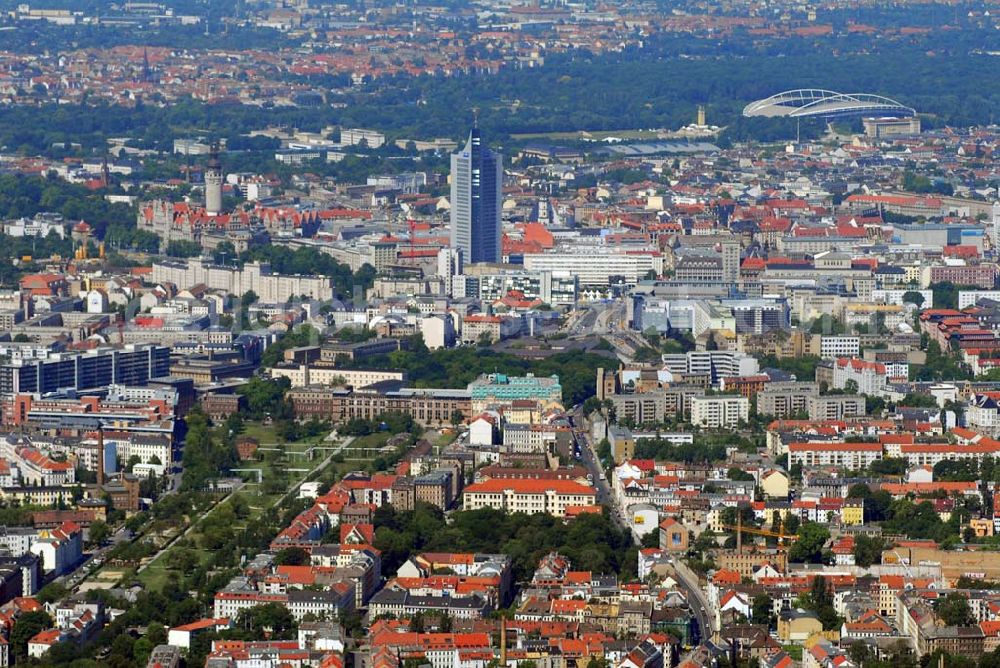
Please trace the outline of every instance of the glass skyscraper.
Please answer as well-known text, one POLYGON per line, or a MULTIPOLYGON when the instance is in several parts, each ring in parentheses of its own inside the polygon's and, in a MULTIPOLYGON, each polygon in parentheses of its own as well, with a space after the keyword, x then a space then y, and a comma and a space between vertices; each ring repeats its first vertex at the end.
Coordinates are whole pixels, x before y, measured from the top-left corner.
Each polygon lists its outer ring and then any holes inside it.
POLYGON ((462 249, 465 263, 498 263, 501 259, 501 193, 503 172, 501 155, 493 152, 483 144, 479 129, 474 127, 464 148, 451 156, 451 248, 462 249))

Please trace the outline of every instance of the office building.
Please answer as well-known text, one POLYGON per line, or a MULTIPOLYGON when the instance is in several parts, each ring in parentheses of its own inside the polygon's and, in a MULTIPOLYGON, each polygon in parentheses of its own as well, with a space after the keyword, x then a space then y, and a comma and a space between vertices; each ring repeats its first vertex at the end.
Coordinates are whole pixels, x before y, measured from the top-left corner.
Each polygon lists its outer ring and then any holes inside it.
POLYGON ((482 274, 478 276, 479 288, 479 299, 484 302, 495 302, 513 294, 519 295, 525 301, 529 302, 537 300, 553 306, 574 306, 578 298, 578 281, 575 275, 566 271, 507 271, 496 274, 482 274))
POLYGON ((105 387, 113 384, 130 385, 145 385, 150 379, 169 375, 169 349, 163 346, 147 345, 127 345, 121 348, 99 348, 79 353, 62 352, 53 354, 43 359, 22 360, 0 365, 0 393, 33 393, 44 394, 65 390, 82 390, 105 387))
POLYGON ((341 130, 340 143, 343 146, 358 146, 376 149, 384 145, 386 141, 385 135, 374 130, 357 128, 345 128, 341 130))
POLYGON ((820 357, 824 359, 834 359, 844 357, 857 357, 860 353, 860 339, 858 336, 840 335, 832 336, 820 336, 820 357))
POLYGON ((443 248, 438 251, 437 260, 437 273, 444 283, 445 294, 449 296, 453 296, 453 278, 463 274, 464 265, 463 258, 463 250, 456 248, 443 248))
POLYGON ((547 406, 560 405, 562 400, 562 389, 557 376, 547 377, 537 377, 531 374, 521 377, 514 377, 499 373, 481 376, 467 386, 471 396, 473 412, 481 412, 491 405, 506 405, 512 402, 522 400, 537 402, 547 406))
POLYGON ((610 247, 581 247, 577 248, 566 246, 543 253, 526 253, 523 260, 525 269, 535 271, 563 272, 576 276, 581 288, 598 288, 605 291, 613 280, 632 286, 636 285, 651 272, 657 275, 662 274, 664 267, 663 254, 657 250, 626 250, 610 247))
POLYGON ((673 374, 684 375, 701 375, 708 376, 713 383, 718 382, 720 378, 727 377, 752 376, 759 373, 759 364, 755 358, 740 352, 715 350, 717 351, 691 351, 684 353, 663 354, 662 359, 665 368, 673 374))
POLYGON ((870 138, 880 138, 894 136, 919 134, 921 130, 921 123, 918 116, 904 118, 886 117, 872 117, 863 119, 863 127, 866 136, 870 138))
POLYGON ((465 261, 473 264, 485 262, 498 263, 501 258, 501 191, 503 178, 502 157, 483 145, 479 129, 474 127, 464 148, 451 156, 451 247, 462 251, 465 261))

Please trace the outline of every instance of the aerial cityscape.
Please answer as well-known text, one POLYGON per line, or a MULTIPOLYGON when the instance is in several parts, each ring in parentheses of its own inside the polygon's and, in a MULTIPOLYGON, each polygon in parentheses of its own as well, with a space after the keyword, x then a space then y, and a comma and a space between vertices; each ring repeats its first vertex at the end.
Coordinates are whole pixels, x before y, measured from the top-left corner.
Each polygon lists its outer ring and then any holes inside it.
POLYGON ((748 1, 744 0, 161 0, 0 0, 0 548, 0 666, 101 668, 1000 668, 1000 4, 995 0, 748 1))

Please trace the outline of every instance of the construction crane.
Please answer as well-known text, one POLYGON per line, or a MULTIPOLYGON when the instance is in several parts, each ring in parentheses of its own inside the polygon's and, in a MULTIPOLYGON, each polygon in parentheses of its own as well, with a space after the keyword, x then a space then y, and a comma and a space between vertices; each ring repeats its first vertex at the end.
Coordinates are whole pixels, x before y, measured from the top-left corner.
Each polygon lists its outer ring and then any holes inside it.
POLYGON ((769 537, 777 538, 781 541, 787 540, 790 542, 795 540, 799 537, 795 534, 789 534, 782 532, 776 532, 764 529, 743 527, 742 525, 732 526, 734 525, 722 525, 725 529, 769 537))
POLYGON ((747 528, 742 525, 742 516, 738 516, 738 522, 736 526, 730 525, 722 525, 724 529, 735 531, 737 540, 737 552, 742 552, 742 533, 746 532, 751 534, 774 538, 778 538, 778 548, 783 550, 785 539, 790 543, 799 537, 795 534, 787 534, 783 531, 777 532, 769 530, 754 528, 747 528))
POLYGON ((409 234, 408 238, 409 254, 408 263, 416 264, 416 255, 415 242, 417 222, 413 218, 408 218, 407 223, 409 234))
POLYGON ((909 559, 905 559, 900 555, 898 551, 894 549, 892 552, 896 557, 898 559, 898 563, 903 566, 904 571, 909 579, 913 579, 913 573, 909 565, 909 559))

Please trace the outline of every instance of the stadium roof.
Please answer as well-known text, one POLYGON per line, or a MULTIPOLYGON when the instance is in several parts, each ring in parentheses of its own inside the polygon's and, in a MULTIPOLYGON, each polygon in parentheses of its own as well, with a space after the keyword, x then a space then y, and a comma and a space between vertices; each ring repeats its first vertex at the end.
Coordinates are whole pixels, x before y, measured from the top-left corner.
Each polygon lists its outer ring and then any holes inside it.
POLYGON ((752 102, 743 109, 743 117, 779 117, 796 118, 854 116, 862 115, 901 117, 916 116, 915 110, 887 97, 865 93, 855 93, 847 94, 821 89, 797 89, 776 94, 763 100, 752 102))

